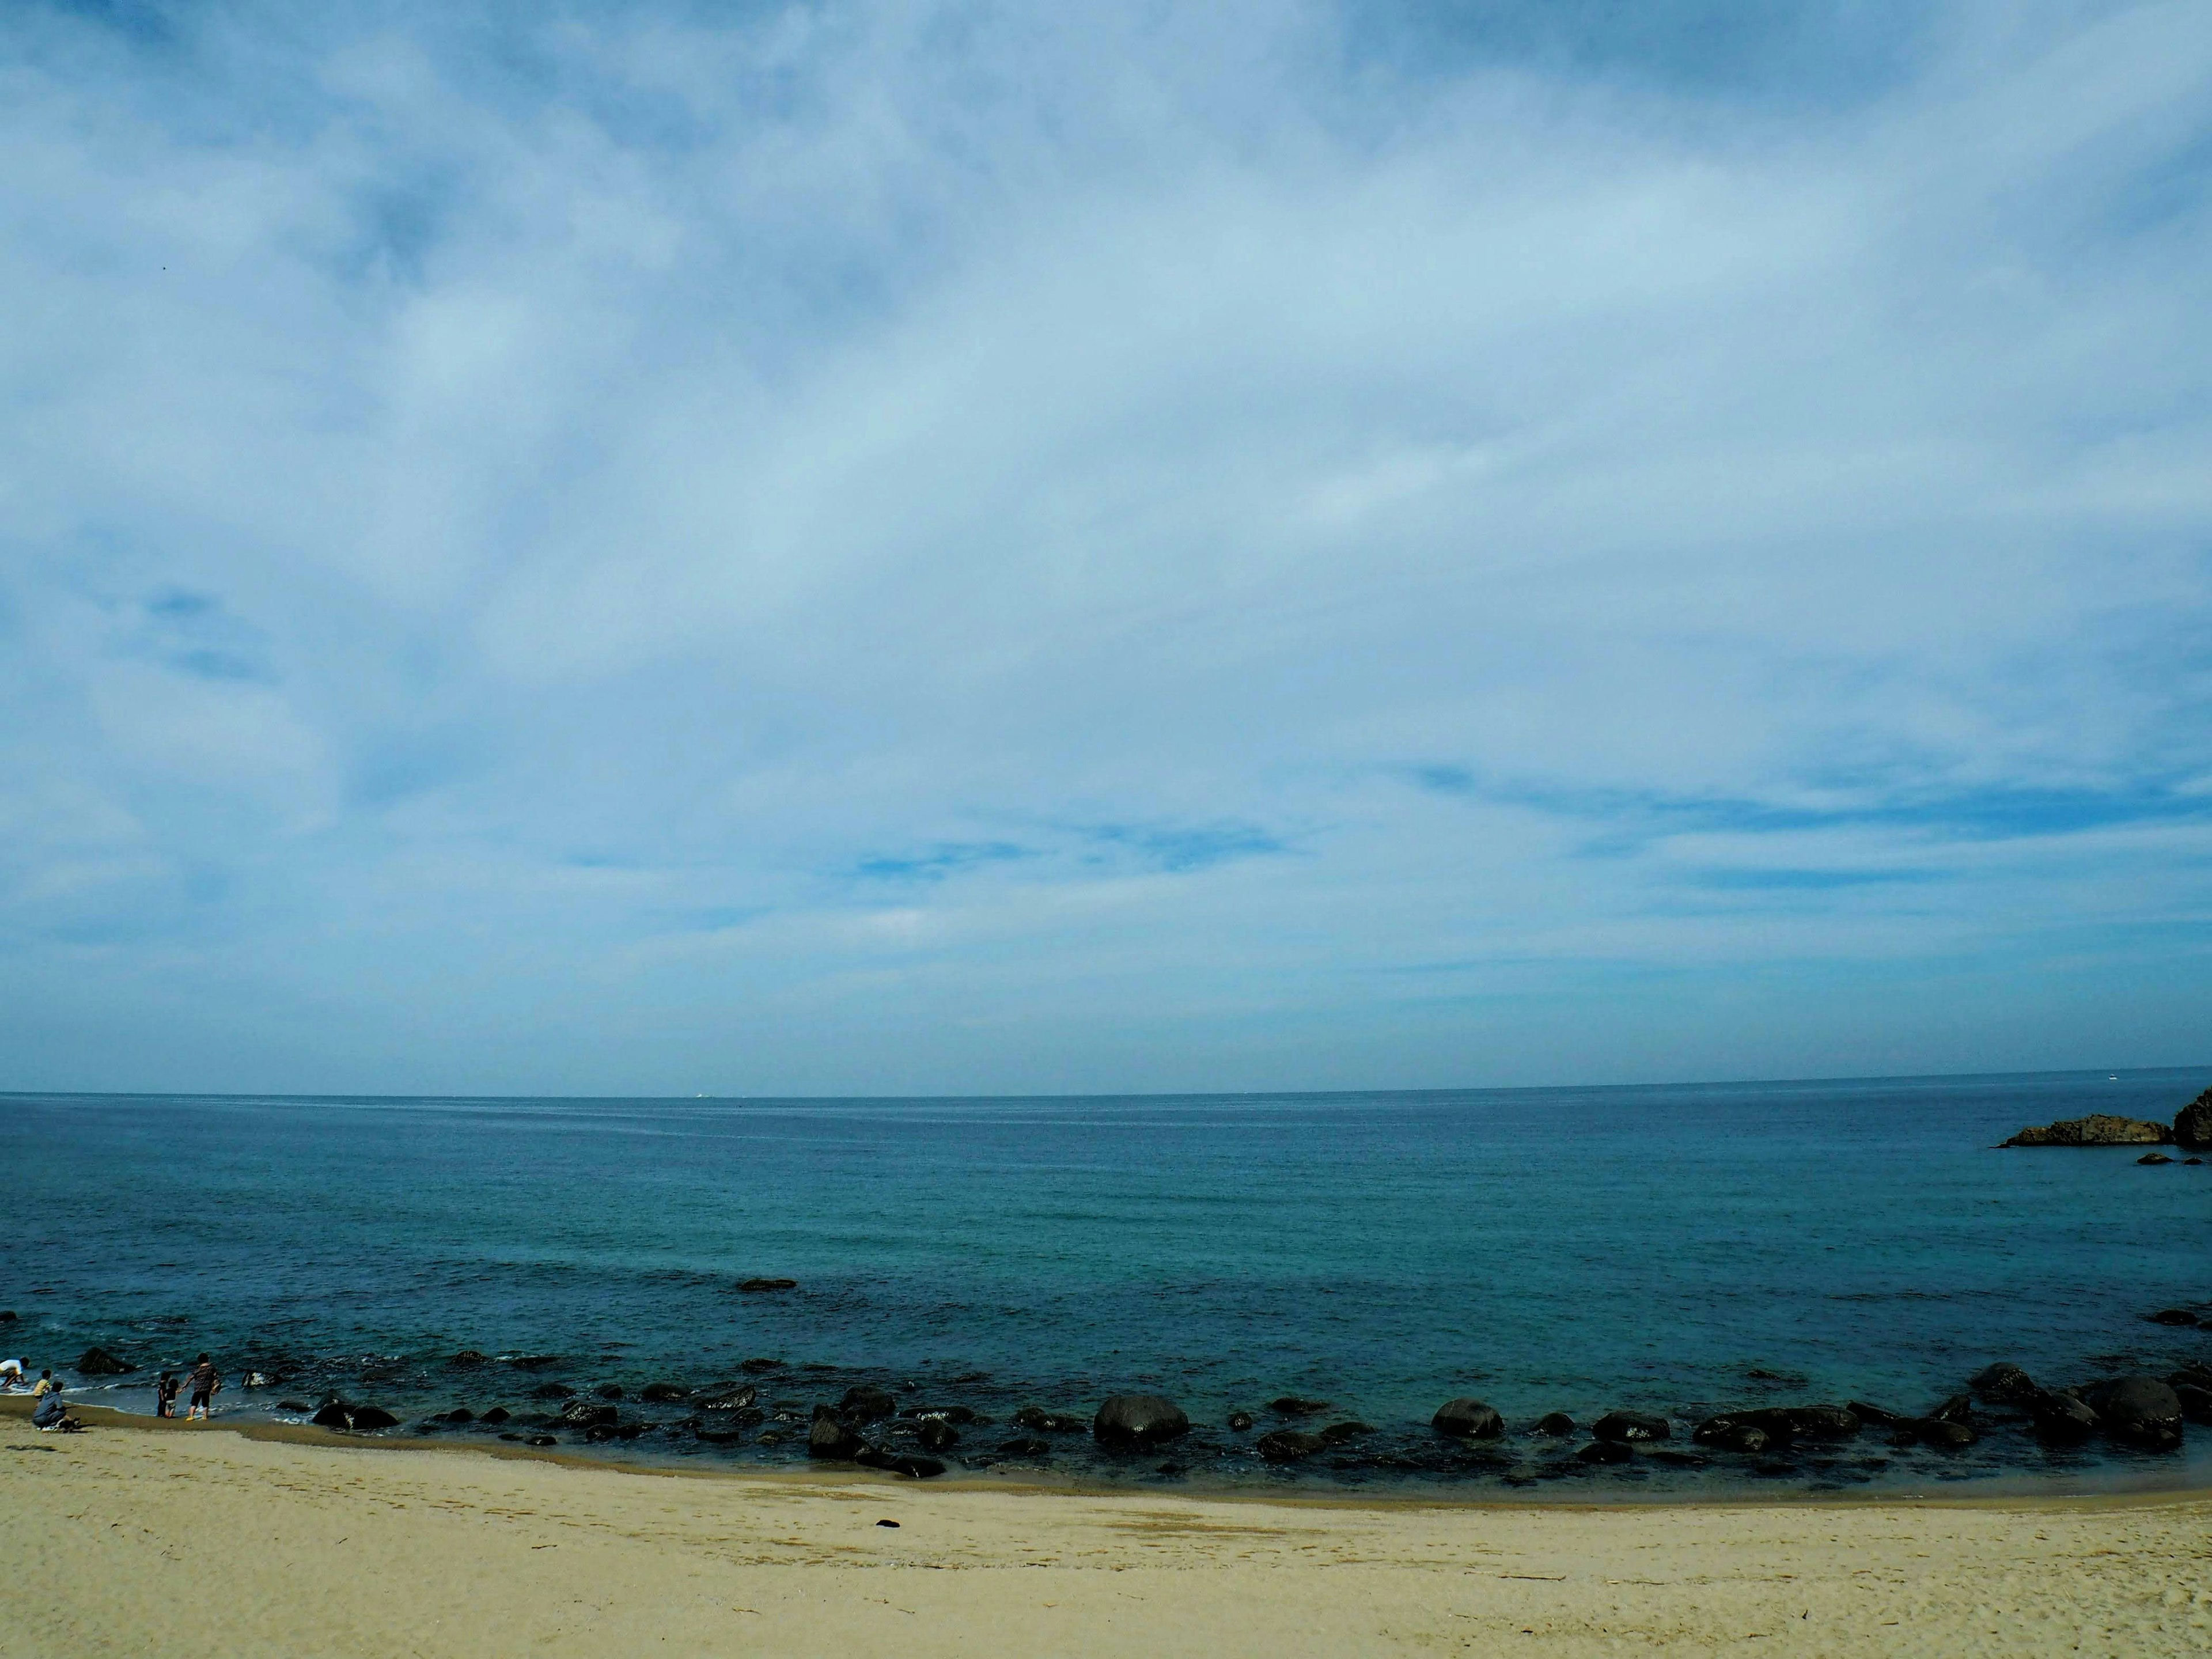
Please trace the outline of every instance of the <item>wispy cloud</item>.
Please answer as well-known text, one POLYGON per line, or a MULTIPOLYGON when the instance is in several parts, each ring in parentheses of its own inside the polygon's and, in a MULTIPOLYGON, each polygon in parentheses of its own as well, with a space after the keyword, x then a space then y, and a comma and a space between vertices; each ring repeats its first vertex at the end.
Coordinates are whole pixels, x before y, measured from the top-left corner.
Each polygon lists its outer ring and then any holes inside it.
POLYGON ((2202 1047, 2212 904, 2212 15, 2187 3, 1672 0, 1648 6, 1244 0, 1203 9, 873 0, 803 4, 33 3, 0 32, 0 1083, 722 1090, 1350 1085, 2188 1060, 2202 1047))

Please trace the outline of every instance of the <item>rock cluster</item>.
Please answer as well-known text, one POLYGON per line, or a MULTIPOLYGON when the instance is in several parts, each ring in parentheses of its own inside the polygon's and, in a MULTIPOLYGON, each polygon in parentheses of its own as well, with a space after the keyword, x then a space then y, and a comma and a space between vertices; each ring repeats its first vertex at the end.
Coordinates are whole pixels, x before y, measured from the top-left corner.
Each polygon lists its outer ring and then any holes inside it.
POLYGON ((2061 1121, 2046 1126, 2025 1127, 2000 1145, 2003 1147, 2156 1146, 2172 1142, 2172 1130, 2159 1123, 2104 1114, 2095 1114, 2079 1119, 2061 1121))

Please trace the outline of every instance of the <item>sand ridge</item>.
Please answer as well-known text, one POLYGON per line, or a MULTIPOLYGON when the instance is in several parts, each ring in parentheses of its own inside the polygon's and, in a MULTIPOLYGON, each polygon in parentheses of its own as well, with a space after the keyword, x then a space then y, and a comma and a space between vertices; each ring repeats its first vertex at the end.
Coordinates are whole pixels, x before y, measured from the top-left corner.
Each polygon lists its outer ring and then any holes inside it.
POLYGON ((12 1414, 0 1420, 0 1654, 576 1654, 646 1650, 682 1654, 1266 1654, 1473 1651, 1577 1656, 1736 1646, 1759 1653, 2174 1654, 2212 1651, 2212 1495, 2106 1500, 1621 1506, 1341 1504, 951 1488, 881 1479, 693 1479, 555 1461, 101 1425, 77 1437, 40 1436, 12 1414))

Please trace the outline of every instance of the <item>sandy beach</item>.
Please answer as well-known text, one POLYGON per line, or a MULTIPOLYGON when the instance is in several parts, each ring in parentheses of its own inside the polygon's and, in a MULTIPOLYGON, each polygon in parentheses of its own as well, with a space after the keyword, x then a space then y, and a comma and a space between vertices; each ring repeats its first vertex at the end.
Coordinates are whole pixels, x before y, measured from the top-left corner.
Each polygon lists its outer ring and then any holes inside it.
POLYGON ((1753 1644, 1765 1653, 2195 1654, 2212 1649, 2212 1494, 2071 1500, 1605 1506, 1292 1503, 951 1487, 860 1476, 793 1479, 658 1474, 471 1449, 352 1444, 118 1421, 96 1411, 84 1435, 36 1434, 17 1400, 0 1419, 0 1653, 329 1654, 1189 1654, 1204 1656, 1461 1651, 1577 1655, 1753 1644))

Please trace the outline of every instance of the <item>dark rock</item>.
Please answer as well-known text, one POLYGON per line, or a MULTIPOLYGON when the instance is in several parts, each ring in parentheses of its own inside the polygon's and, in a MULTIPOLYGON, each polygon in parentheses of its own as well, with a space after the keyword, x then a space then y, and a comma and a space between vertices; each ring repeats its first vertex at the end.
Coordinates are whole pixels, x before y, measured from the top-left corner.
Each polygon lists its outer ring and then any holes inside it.
POLYGON ((752 1277, 742 1281, 737 1287, 740 1292, 755 1293, 786 1291, 796 1288, 796 1280, 788 1278, 752 1277))
POLYGON ((593 1391, 599 1399, 609 1401, 621 1401, 624 1396, 624 1391, 620 1385, 610 1382, 599 1385, 593 1391))
POLYGON ((1253 1425, 1254 1419, 1251 1413, 1240 1410, 1232 1412, 1226 1420, 1227 1425, 1232 1431, 1242 1432, 1249 1431, 1253 1425))
POLYGON ((2182 1164, 2185 1166, 2201 1166, 2204 1160, 2199 1157, 2192 1156, 2182 1160, 2182 1164))
POLYGON ((292 1400, 284 1400, 278 1402, 277 1410, 295 1413, 307 1413, 310 1408, 306 1402, 292 1400))
POLYGON ((1975 1443, 1978 1437, 1977 1431, 1970 1424, 1947 1419, 1931 1417, 1910 1422, 1899 1427, 1892 1443, 1903 1448, 1916 1443, 1944 1450, 1961 1449, 1975 1443))
POLYGON ((969 1407, 956 1405, 946 1407, 910 1407, 902 1414, 914 1419, 933 1419, 955 1426, 966 1426, 983 1420, 969 1407))
POLYGON ((1540 1418, 1534 1425, 1534 1432, 1540 1435, 1553 1437, 1571 1436, 1576 1431, 1576 1424, 1570 1414, 1560 1412, 1553 1412, 1540 1418))
POLYGON ((696 1402, 701 1410, 720 1412, 736 1412, 753 1407, 757 1400, 757 1390, 754 1386, 748 1384, 709 1392, 696 1402))
POLYGON ((1671 1437, 1670 1423, 1664 1418, 1633 1412, 1618 1411, 1606 1414, 1592 1425, 1592 1432, 1602 1442, 1662 1441, 1671 1437))
POLYGON ((946 1465, 935 1459, 908 1455, 893 1454, 875 1448, 864 1446, 852 1455, 851 1461, 862 1466, 896 1473, 910 1478, 929 1478, 944 1474, 946 1465))
POLYGON ((525 1370, 539 1370, 556 1365, 562 1363, 559 1356, 542 1355, 518 1356, 508 1362, 514 1367, 525 1370))
POLYGON ((447 1363, 456 1367, 472 1368, 489 1363, 489 1356, 472 1349, 465 1349, 453 1355, 447 1363))
POLYGON ((2168 1385, 2178 1388, 2185 1383, 2212 1390, 2212 1366, 2196 1361, 2190 1361, 2167 1377, 2168 1385))
POLYGON ((779 1359, 757 1357, 743 1361, 739 1369, 748 1374, 759 1374, 781 1369, 784 1362, 779 1359))
POLYGON ((343 1431, 351 1429, 349 1411, 343 1401, 333 1401, 325 1404, 315 1412, 311 1419, 314 1425, 330 1429, 343 1431))
POLYGON ((1691 1453, 1666 1449, 1657 1449, 1648 1453, 1651 1461, 1676 1468, 1703 1468, 1710 1466, 1708 1459, 1691 1453))
POLYGON ((635 1440, 643 1435, 657 1431, 658 1425, 649 1423, 632 1421, 620 1425, 615 1431, 617 1437, 625 1443, 635 1440))
POLYGON ((1857 1415, 1847 1407, 1825 1404, 1782 1408, 1796 1437, 1811 1439, 1839 1440, 1852 1437, 1859 1432, 1863 1423, 1857 1415))
POLYGON ((546 1382, 539 1385, 532 1391, 532 1398, 548 1401, 565 1400, 574 1396, 576 1390, 565 1384, 556 1382, 546 1382))
POLYGON ((647 1403, 670 1403, 681 1401, 689 1397, 690 1390, 673 1382, 656 1382, 647 1385, 640 1391, 640 1401, 647 1403))
POLYGON ((584 1438, 587 1443, 602 1443, 615 1438, 619 1431, 616 1425, 606 1424, 594 1424, 585 1430, 584 1438))
POLYGON ((2025 1405, 2033 1401, 2042 1392, 2021 1366, 2008 1362, 1998 1362, 1984 1369, 1969 1380, 1969 1389, 1984 1400, 1996 1404, 2025 1405))
POLYGON ((15 1322, 18 1318, 18 1315, 13 1310, 0 1310, 0 1323, 15 1322))
POLYGON ((1504 1431, 1502 1416, 1486 1403, 1470 1397, 1460 1397, 1444 1403, 1432 1416, 1431 1427, 1441 1433, 1464 1439, 1487 1439, 1498 1437, 1504 1431))
POLYGON ((1036 1458, 1047 1456, 1052 1449, 1049 1443, 1042 1438, 1035 1437, 1024 1437, 1013 1439, 1001 1444, 998 1449, 1000 1455, 1007 1457, 1036 1458))
POLYGON ((1376 1432, 1371 1425, 1357 1420, 1346 1420, 1331 1424, 1318 1431, 1318 1437, 1329 1445, 1341 1444, 1376 1432))
POLYGON ((131 1373, 136 1367, 103 1349, 96 1346, 88 1349, 77 1360, 75 1369, 81 1376, 119 1376, 131 1373))
POLYGON ((2187 1421, 2203 1425, 2212 1425, 2212 1389, 2185 1382, 2172 1387, 2183 1415, 2187 1421))
POLYGON ((849 1422, 869 1422, 892 1416, 896 1411, 896 1396, 875 1385, 862 1384, 848 1389, 840 1402, 839 1409, 849 1422))
POLYGON ((878 1519, 875 1523, 876 1527, 896 1529, 901 1528, 901 1523, 895 1520, 886 1519, 878 1519))
POLYGON ((554 1436, 544 1434, 537 1434, 526 1437, 524 1443, 530 1446, 537 1448, 551 1448, 556 1446, 558 1443, 554 1436))
POLYGON ((611 1425, 618 1420, 619 1413, 614 1405, 595 1404, 584 1400, 574 1400, 567 1404, 558 1414, 558 1420, 570 1426, 586 1429, 597 1425, 611 1425))
POLYGON ((942 1418, 932 1417, 921 1420, 918 1428, 918 1438, 927 1449, 933 1452, 942 1452, 958 1443, 960 1437, 957 1430, 942 1418))
POLYGON ((2181 1110, 2172 1123, 2172 1138, 2175 1143, 2191 1151, 2212 1151, 2212 1089, 2208 1089, 2181 1110))
POLYGON ((825 1405, 816 1406, 809 1433, 808 1457, 830 1461, 853 1461, 866 1446, 857 1435, 848 1427, 835 1408, 825 1405))
POLYGON ((2051 1146, 2087 1146, 2169 1144, 2173 1132, 2165 1125, 2104 1114, 2095 1114, 2079 1119, 2058 1121, 2045 1127, 2026 1128, 2000 1145, 2005 1147, 2051 1146))
POLYGON ((436 1420, 450 1425, 466 1425, 474 1422, 474 1414, 468 1409, 465 1407, 452 1410, 439 1415, 436 1420))
POLYGON ((1973 1419, 1972 1401, 1969 1395, 1959 1394, 1949 1397, 1928 1415, 1930 1419, 1970 1425, 1973 1419))
POLYGON ((1765 1453, 1772 1443, 1772 1438, 1765 1429, 1754 1424, 1722 1419, 1711 1420, 1700 1425, 1692 1437, 1695 1442, 1728 1451, 1747 1454, 1765 1453))
POLYGON ((743 1428, 712 1429, 696 1420, 692 1425, 692 1432, 696 1439, 706 1443, 727 1445, 742 1443, 745 1437, 743 1428))
POLYGON ((1583 1448, 1575 1455, 1578 1462, 1592 1464, 1620 1464, 1632 1462, 1633 1455, 1630 1446, 1622 1441, 1607 1438, 1598 1440, 1583 1448))
POLYGON ((1042 1432, 1062 1433, 1085 1432, 1093 1427, 1091 1422, 1075 1414, 1048 1412, 1041 1407, 1028 1405, 1016 1411, 1014 1420, 1018 1425, 1042 1432))
POLYGON ((2039 1437, 2053 1443, 2071 1444, 2087 1440, 2100 1425, 2096 1413, 2079 1398, 2072 1394, 2045 1392, 2027 1404, 2039 1437))
POLYGON ((1319 1435, 1291 1430, 1278 1430, 1261 1436, 1255 1443, 1255 1449, 1263 1459, 1271 1462, 1288 1462, 1299 1461, 1327 1449, 1329 1443, 1319 1435))
POLYGON ((479 1421, 485 1425, 495 1425, 505 1423, 510 1419, 510 1414, 505 1408, 495 1407, 483 1414, 479 1421))
POLYGON ((1855 1400, 1848 1403, 1847 1408, 1864 1424, 1882 1427, 1892 1427, 1908 1420, 1901 1414, 1875 1405, 1855 1400))
POLYGON ((1331 1401, 1286 1395, 1268 1401, 1267 1409, 1279 1415, 1298 1417, 1316 1415, 1328 1410, 1331 1401))
POLYGON ((2178 1447, 2182 1443, 2182 1404, 2173 1389, 2156 1377, 2137 1375, 2094 1383, 2081 1389, 2081 1398, 2096 1413, 2105 1431, 2112 1438, 2144 1449, 2164 1450, 2178 1447))
POLYGON ((1163 1397, 1143 1395, 1117 1395, 1103 1401, 1091 1425, 1094 1437, 1103 1443, 1124 1447, 1145 1447, 1180 1437, 1189 1431, 1190 1422, 1183 1410, 1163 1397))
POLYGON ((2151 1322, 2173 1327, 2194 1327, 2199 1324, 2199 1316, 2192 1311, 2180 1309, 2168 1309, 2158 1311, 2148 1316, 2151 1322))
POLYGON ((2137 1159, 2136 1163, 2141 1165, 2162 1165, 2173 1164, 2174 1160, 2170 1156, 2158 1152, 2151 1152, 2144 1155, 2137 1159))

